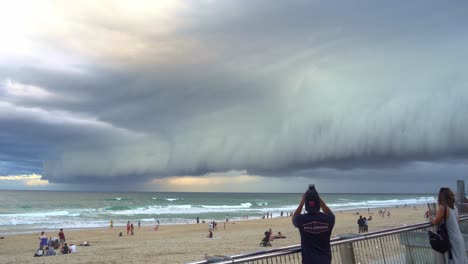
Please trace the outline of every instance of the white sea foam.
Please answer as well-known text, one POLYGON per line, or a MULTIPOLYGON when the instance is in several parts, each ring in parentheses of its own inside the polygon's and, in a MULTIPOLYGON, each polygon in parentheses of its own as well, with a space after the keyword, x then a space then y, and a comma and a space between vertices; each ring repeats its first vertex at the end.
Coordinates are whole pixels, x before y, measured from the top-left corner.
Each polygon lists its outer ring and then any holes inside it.
MULTIPOLYGON (((209 203, 201 204, 176 204, 172 201, 182 201, 186 199, 174 197, 158 198, 143 202, 135 202, 133 206, 125 199, 115 197, 113 202, 106 201, 100 208, 63 208, 55 211, 40 209, 34 211, 33 207, 28 207, 25 212, 20 209, 11 209, 11 213, 0 213, 0 232, 8 232, 8 226, 15 226, 16 230, 34 228, 40 229, 47 228, 73 228, 108 227, 110 218, 114 220, 114 226, 125 225, 128 219, 135 223, 138 219, 151 226, 157 218, 164 224, 176 224, 193 223, 196 217, 207 220, 223 220, 227 213, 232 220, 238 219, 242 220, 246 214, 251 219, 259 218, 266 212, 273 213, 274 217, 279 217, 281 211, 285 212, 291 212, 295 210, 298 204, 293 201, 289 204, 275 202, 275 206, 271 203, 260 201, 254 199, 236 204, 227 204, 214 205, 209 203), (127 208, 123 210, 105 210, 114 206, 127 208), (167 203, 162 199, 172 202, 167 203), (220 219, 211 219, 217 217, 220 219)), ((340 198, 336 197, 335 202, 328 202, 329 206, 335 210, 350 210, 383 207, 393 207, 406 204, 410 206, 417 204, 422 204, 436 202, 435 198, 431 196, 422 196, 418 197, 413 195, 403 196, 396 196, 400 199, 392 199, 390 195, 380 196, 364 196, 368 200, 363 200, 361 196, 344 195, 340 198)))
POLYGON ((113 199, 120 201, 122 198, 120 197, 117 197, 113 199))
POLYGON ((49 212, 35 212, 29 213, 9 214, 0 214, 0 218, 10 218, 21 217, 42 218, 46 218, 54 216, 63 216, 68 215, 71 213, 68 211, 51 211, 49 212))
POLYGON ((153 222, 157 221, 153 218, 144 218, 140 219, 142 222, 153 222))
POLYGON ((241 209, 248 208, 252 207, 252 204, 248 202, 249 203, 242 203, 239 205, 204 205, 200 206, 203 208, 212 209, 223 209, 221 210, 230 209, 241 209))
POLYGON ((401 199, 379 200, 374 200, 350 202, 334 203, 328 204, 331 208, 346 209, 372 208, 383 207, 393 207, 397 205, 411 205, 431 203, 437 202, 434 197, 420 197, 416 199, 401 199))

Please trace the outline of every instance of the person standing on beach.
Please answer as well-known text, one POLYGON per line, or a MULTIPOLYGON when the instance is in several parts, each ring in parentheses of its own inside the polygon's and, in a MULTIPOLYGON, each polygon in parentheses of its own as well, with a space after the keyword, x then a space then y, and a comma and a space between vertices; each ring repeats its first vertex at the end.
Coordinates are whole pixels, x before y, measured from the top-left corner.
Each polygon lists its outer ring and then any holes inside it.
POLYGON ((301 248, 302 262, 303 264, 314 263, 327 264, 331 263, 331 254, 330 239, 333 228, 335 224, 335 216, 318 194, 314 187, 312 185, 302 196, 302 198, 296 210, 292 216, 292 222, 295 227, 299 229, 301 240, 301 248), (301 215, 304 205, 307 213, 301 215), (320 211, 321 208, 323 212, 320 211))
POLYGON ((452 259, 448 259, 448 264, 468 264, 468 259, 465 250, 466 248, 464 243, 464 239, 459 227, 459 216, 458 211, 456 206, 455 208, 455 196, 453 192, 449 188, 440 188, 438 198, 438 207, 435 218, 431 218, 430 220, 432 224, 437 225, 441 223, 445 217, 446 228, 448 233, 448 237, 450 242, 450 248, 452 255, 452 259))
POLYGON ((62 248, 66 240, 65 241, 65 236, 63 230, 64 229, 60 229, 60 232, 58 233, 60 244, 60 248, 62 248))
POLYGON ((358 221, 357 219, 358 229, 358 233, 363 233, 364 219, 363 221, 362 215, 360 215, 358 221))
POLYGON ((127 237, 130 233, 131 225, 129 220, 127 223, 126 229, 127 227, 127 237))
POLYGON ((39 244, 39 249, 43 250, 45 245, 46 247, 47 245, 47 239, 48 241, 47 235, 46 237, 44 231, 42 231, 40 237, 39 235, 40 246, 39 244))
POLYGON ((140 229, 141 223, 140 219, 139 221, 138 219, 138 229, 140 229))
POLYGON ((363 233, 367 233, 368 231, 368 221, 365 216, 363 219, 363 233))
POLYGON ((131 230, 131 234, 133 237, 134 233, 134 226, 132 222, 130 229, 131 230))
POLYGON ((113 229, 113 220, 110 220, 110 229, 113 229))

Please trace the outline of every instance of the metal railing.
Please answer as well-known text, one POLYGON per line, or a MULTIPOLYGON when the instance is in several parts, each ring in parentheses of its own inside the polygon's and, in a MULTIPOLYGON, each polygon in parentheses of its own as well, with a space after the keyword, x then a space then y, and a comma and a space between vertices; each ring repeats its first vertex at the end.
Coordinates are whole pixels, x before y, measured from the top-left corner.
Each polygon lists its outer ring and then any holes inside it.
MULTIPOLYGON (((434 231, 434 226, 427 222, 390 229, 345 237, 332 238, 331 243, 332 263, 341 264, 358 264, 370 263, 374 264, 403 263, 411 264, 411 263, 445 263, 444 256, 432 250, 429 243, 427 232, 429 230, 434 231)), ((205 260, 189 263, 194 264, 216 263, 220 264, 237 263, 270 264, 301 263, 301 245, 294 245, 260 252, 236 255, 226 257, 222 256, 209 258, 205 260)), ((465 234, 468 228, 468 216, 461 216, 460 221, 465 234)))

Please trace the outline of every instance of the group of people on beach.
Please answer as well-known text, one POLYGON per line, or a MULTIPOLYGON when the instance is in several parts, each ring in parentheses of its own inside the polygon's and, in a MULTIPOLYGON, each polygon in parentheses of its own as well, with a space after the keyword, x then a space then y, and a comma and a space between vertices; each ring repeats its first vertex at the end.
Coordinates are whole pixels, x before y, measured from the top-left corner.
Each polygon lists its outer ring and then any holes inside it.
MULTIPOLYGON (((127 236, 131 236, 135 235, 135 227, 133 222, 129 221, 127 221, 126 226, 127 236)), ((158 218, 157 220, 155 217, 154 221, 155 219, 156 224, 154 228, 154 231, 158 231, 160 222, 158 218)), ((110 224, 109 225, 110 229, 113 229, 114 225, 114 224, 113 220, 110 220, 110 224)), ((142 228, 141 227, 141 220, 138 220, 137 223, 138 229, 142 228)), ((120 231, 119 236, 122 236, 122 232, 121 233, 120 231)))
MULTIPOLYGON (((39 238, 38 236, 39 242, 39 248, 34 256, 38 257, 43 256, 53 256, 57 255, 56 250, 62 254, 76 253, 77 252, 75 244, 70 244, 70 246, 66 243, 65 234, 61 228, 57 236, 60 238, 53 237, 49 238, 46 236, 44 231, 41 232, 39 238)), ((89 246, 89 243, 83 242, 82 244, 85 246, 89 246)))
POLYGON ((389 219, 391 215, 391 214, 389 210, 386 208, 384 208, 378 211, 378 212, 380 216, 384 218, 386 215, 389 219))
POLYGON ((278 235, 274 235, 272 229, 270 228, 269 230, 265 232, 265 234, 269 233, 268 234, 269 241, 274 241, 276 239, 281 239, 286 238, 280 230, 277 234, 278 235))
MULTIPOLYGON (((262 215, 262 219, 266 219, 273 218, 273 213, 267 212, 262 215)), ((281 211, 280 214, 281 217, 285 216, 290 217, 288 216, 292 216, 292 211, 291 213, 287 212, 286 213, 283 211, 281 211)))

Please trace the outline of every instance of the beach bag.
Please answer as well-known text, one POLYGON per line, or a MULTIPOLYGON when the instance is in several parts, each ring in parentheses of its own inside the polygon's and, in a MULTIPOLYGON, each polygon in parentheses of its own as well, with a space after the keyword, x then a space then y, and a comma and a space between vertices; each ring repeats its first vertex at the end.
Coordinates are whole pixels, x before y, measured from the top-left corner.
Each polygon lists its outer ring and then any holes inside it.
POLYGON ((435 233, 431 231, 428 231, 430 245, 431 245, 432 249, 440 253, 444 254, 448 251, 449 255, 449 258, 452 259, 451 247, 446 226, 446 210, 448 209, 445 209, 444 216, 444 220, 438 225, 435 233))

